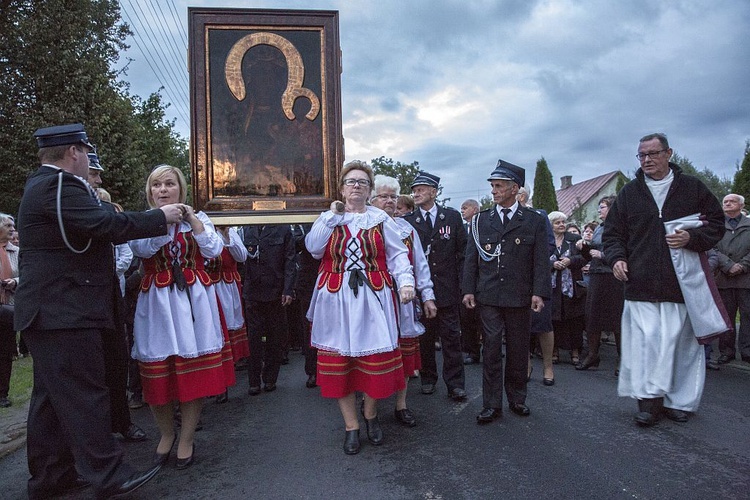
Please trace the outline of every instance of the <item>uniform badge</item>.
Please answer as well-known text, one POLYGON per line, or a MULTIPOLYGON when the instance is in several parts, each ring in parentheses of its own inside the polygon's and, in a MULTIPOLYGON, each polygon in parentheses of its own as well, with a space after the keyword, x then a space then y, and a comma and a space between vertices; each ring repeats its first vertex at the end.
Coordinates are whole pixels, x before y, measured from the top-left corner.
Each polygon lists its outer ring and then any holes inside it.
POLYGON ((442 220, 446 219, 445 218, 445 215, 442 213, 439 214, 439 219, 442 220))
POLYGON ((485 248, 486 251, 489 251, 491 248, 491 244, 487 243, 489 244, 486 244, 484 248, 485 248))
POLYGON ((421 221, 422 223, 421 218, 418 217, 416 220, 417 223, 421 223, 421 221))
POLYGON ((519 238, 515 238, 517 239, 515 241, 516 245, 520 245, 521 242, 519 238))
POLYGON ((450 238, 451 229, 450 226, 444 226, 440 228, 439 232, 442 238, 447 240, 451 239, 450 238))

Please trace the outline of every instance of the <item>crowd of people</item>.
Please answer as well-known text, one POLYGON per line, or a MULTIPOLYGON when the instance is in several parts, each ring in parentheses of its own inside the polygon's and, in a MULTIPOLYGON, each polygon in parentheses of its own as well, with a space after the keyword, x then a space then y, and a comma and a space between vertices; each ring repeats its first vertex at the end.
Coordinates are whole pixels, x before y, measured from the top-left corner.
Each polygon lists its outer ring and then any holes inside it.
POLYGON ((612 334, 617 351, 618 394, 638 400, 637 424, 653 426, 663 415, 682 423, 699 407, 706 368, 750 357, 750 230, 741 195, 728 194, 721 205, 705 186, 668 161, 672 154, 664 134, 647 135, 639 141, 637 176, 616 195, 599 199, 598 220, 577 227, 562 212, 531 208, 524 169, 501 159, 487 179, 494 205, 482 211, 477 200, 466 200, 459 211, 438 204, 439 176, 420 170, 406 196, 395 178, 378 175, 363 161, 343 165, 338 184, 340 197, 312 224, 216 227, 206 215, 187 204, 187 182, 179 168, 158 164, 144 182, 149 211, 125 212, 102 188, 104 169, 81 124, 40 129, 35 133, 41 166, 28 180, 17 219, 0 213, 0 406, 9 406, 8 384, 19 331, 34 358, 34 384, 28 422, 29 498, 41 498, 92 485, 100 498, 130 492, 149 480, 174 457, 177 470, 190 468, 196 460, 195 431, 200 429, 203 404, 228 402, 239 370, 247 370, 249 397, 273 392, 290 347, 304 350, 306 386, 337 402, 344 425, 343 451, 348 455, 360 452, 360 413, 369 443, 376 446, 385 442, 377 401, 395 395, 394 418, 405 427, 417 426, 417 417, 406 402, 409 379, 419 377, 421 395, 437 393, 440 376, 451 401, 466 401, 465 365, 482 363, 482 408, 475 420, 484 425, 502 417, 504 397, 509 411, 523 418, 532 414, 526 402, 534 354, 543 358, 543 386, 555 385, 554 365, 568 360, 580 372, 600 367, 602 335, 612 334), (689 278, 719 289, 721 320, 704 332, 693 328, 691 293, 681 286, 687 278, 671 264, 683 251, 708 252, 713 272, 688 266, 689 278), (160 434, 152 465, 141 472, 124 462, 120 440, 144 441, 147 434, 130 420, 129 410, 148 404, 160 434), (667 231, 662 223, 701 213, 702 223, 667 231), (710 343, 719 337, 718 362, 711 359, 710 343), (741 316, 737 345, 732 317, 741 316))

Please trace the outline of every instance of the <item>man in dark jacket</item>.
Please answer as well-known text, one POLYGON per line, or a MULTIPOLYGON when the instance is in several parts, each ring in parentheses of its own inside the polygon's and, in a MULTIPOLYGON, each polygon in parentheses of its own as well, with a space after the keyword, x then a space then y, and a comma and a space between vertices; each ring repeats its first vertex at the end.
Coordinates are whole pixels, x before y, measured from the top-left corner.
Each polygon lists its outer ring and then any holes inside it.
POLYGON ((111 434, 109 393, 106 386, 102 336, 115 328, 114 316, 113 243, 167 234, 167 225, 180 221, 184 208, 180 203, 144 213, 117 213, 104 210, 85 179, 88 173, 89 159, 87 155, 93 149, 81 124, 42 128, 35 133, 42 165, 27 181, 19 209, 18 226, 21 233, 20 273, 23 277, 16 292, 15 329, 23 332, 34 361, 34 386, 29 410, 27 452, 31 477, 28 484, 29 498, 46 498, 82 486, 78 472, 93 485, 98 496, 107 497, 128 492, 143 484, 156 474, 158 466, 140 474, 123 461, 123 449, 111 434))
POLYGON ((294 240, 289 224, 243 226, 242 231, 243 243, 248 251, 243 282, 243 294, 245 301, 247 327, 251 353, 248 365, 249 395, 256 396, 261 393, 261 378, 265 392, 271 392, 275 390, 282 359, 282 350, 287 332, 286 312, 283 308, 292 303, 296 276, 296 265, 294 240))
POLYGON ((640 140, 637 157, 641 166, 634 179, 622 188, 609 212, 603 235, 604 255, 616 278, 624 283, 625 302, 622 320, 622 355, 617 394, 638 399, 639 411, 635 416, 636 423, 643 426, 653 426, 663 413, 676 422, 684 422, 699 405, 705 378, 704 350, 696 341, 669 249, 684 249, 699 252, 707 251, 716 245, 723 235, 724 217, 718 200, 699 179, 684 174, 678 166, 669 162, 672 151, 664 134, 650 134, 640 140), (664 223, 697 213, 706 219, 702 227, 666 234, 664 223))
POLYGON ((736 358, 735 340, 738 341, 742 361, 750 362, 750 220, 742 212, 744 205, 744 197, 733 193, 725 196, 722 203, 725 216, 725 235, 716 247, 718 258, 718 268, 716 274, 716 283, 730 318, 734 319, 739 311, 740 319, 737 335, 734 330, 727 332, 720 337, 719 347, 720 351, 719 364, 728 363, 736 358))
POLYGON ((466 396, 459 313, 459 306, 461 301, 460 278, 467 238, 460 213, 454 209, 441 207, 435 203, 440 178, 426 172, 420 172, 412 183, 412 191, 417 209, 404 217, 416 230, 428 261, 436 297, 437 317, 424 320, 426 331, 420 338, 420 349, 422 365, 420 372, 423 394, 433 394, 438 378, 435 351, 435 341, 440 340, 442 346, 443 362, 443 378, 448 390, 448 396, 457 401, 464 400, 466 396))
POLYGON ((525 405, 531 314, 532 310, 539 313, 545 306, 544 300, 551 296, 551 288, 546 218, 535 211, 522 206, 515 200, 518 191, 525 181, 525 169, 501 160, 488 180, 491 184, 495 206, 476 215, 471 223, 471 233, 465 257, 462 288, 464 292, 463 302, 469 310, 478 306, 484 332, 483 409, 477 417, 478 424, 489 423, 501 416, 503 388, 507 396, 510 410, 520 416, 530 416, 530 409, 525 405), (503 373, 502 348, 503 331, 506 338, 506 365, 503 373))

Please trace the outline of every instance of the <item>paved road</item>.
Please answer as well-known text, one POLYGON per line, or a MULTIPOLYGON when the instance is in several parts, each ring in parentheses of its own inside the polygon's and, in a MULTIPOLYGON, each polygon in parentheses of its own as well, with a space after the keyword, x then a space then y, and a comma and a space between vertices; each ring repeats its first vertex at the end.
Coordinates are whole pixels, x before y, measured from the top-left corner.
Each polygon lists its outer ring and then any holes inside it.
MULTIPOLYGON (((340 499, 419 499, 530 498, 659 499, 750 498, 750 366, 739 362, 718 372, 709 372, 700 412, 684 425, 665 420, 653 429, 640 429, 633 424, 634 401, 616 397, 616 379, 613 375, 614 348, 605 345, 602 368, 594 372, 576 372, 570 364, 558 365, 554 387, 544 387, 541 382, 541 361, 537 359, 527 402, 533 414, 525 419, 508 412, 493 424, 479 427, 474 420, 481 407, 481 365, 467 366, 468 401, 460 405, 447 399, 444 387, 432 396, 421 396, 417 379, 409 385, 409 401, 420 422, 412 429, 399 427, 392 417, 392 399, 379 403, 387 442, 377 449, 364 441, 360 455, 347 456, 342 452, 343 426, 335 401, 321 399, 317 390, 305 389, 302 357, 293 352, 291 364, 283 368, 277 392, 249 398, 244 371, 239 373, 239 385, 230 391, 230 402, 224 405, 207 404, 203 419, 206 428, 196 436, 196 464, 186 471, 176 471, 173 462, 133 498, 227 499, 242 498, 280 499, 301 498, 340 499)), ((22 449, 0 461, 1 499, 25 499, 26 455, 22 449)), ((156 445, 156 430, 148 409, 134 411, 134 419, 152 435, 151 441, 126 445, 128 460, 146 465, 156 445)), ((70 498, 91 498, 91 490, 70 498)))

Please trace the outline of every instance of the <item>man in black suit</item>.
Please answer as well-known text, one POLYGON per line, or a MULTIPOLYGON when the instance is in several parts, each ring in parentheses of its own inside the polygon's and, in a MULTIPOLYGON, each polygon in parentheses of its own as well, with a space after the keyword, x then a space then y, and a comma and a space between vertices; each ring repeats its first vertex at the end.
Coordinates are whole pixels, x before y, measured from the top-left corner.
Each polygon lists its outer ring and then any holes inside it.
POLYGON ((465 258, 463 279, 464 303, 469 310, 480 304, 480 315, 484 330, 483 409, 477 417, 478 424, 489 423, 502 415, 502 391, 504 386, 511 411, 521 416, 528 416, 531 410, 525 405, 531 310, 540 311, 544 306, 544 299, 551 296, 546 223, 543 216, 534 211, 521 206, 516 200, 516 194, 525 181, 525 170, 500 159, 489 179, 495 206, 476 215, 471 221, 471 232, 465 258), (502 348, 503 329, 506 337, 506 367, 503 375, 502 348))
POLYGON ((262 389, 269 393, 275 390, 282 359, 282 350, 287 332, 286 312, 283 308, 292 303, 296 273, 296 264, 294 239, 289 224, 244 226, 242 232, 243 243, 248 251, 243 282, 243 295, 245 300, 247 327, 250 349, 250 356, 248 365, 249 395, 254 396, 261 394, 261 379, 264 384, 262 389))
POLYGON ((91 483, 101 498, 133 491, 158 473, 159 466, 139 473, 123 461, 123 449, 111 434, 109 393, 106 387, 102 336, 114 327, 113 243, 166 234, 168 224, 178 222, 184 209, 182 205, 170 205, 144 213, 115 213, 104 210, 86 180, 89 162, 87 154, 93 150, 82 125, 76 124, 40 129, 35 133, 42 165, 27 181, 19 209, 18 226, 23 235, 20 254, 20 274, 24 277, 16 291, 15 329, 23 332, 34 361, 34 384, 28 417, 27 452, 31 477, 28 484, 29 499, 46 498, 91 483))
POLYGON ((458 401, 466 399, 464 372, 459 315, 459 308, 461 301, 460 278, 467 238, 460 213, 454 209, 440 207, 435 203, 440 178, 421 170, 411 185, 415 204, 418 208, 404 217, 408 221, 415 227, 428 260, 436 297, 437 313, 435 318, 423 320, 426 330, 420 338, 420 347, 422 366, 420 372, 423 394, 433 394, 438 378, 435 352, 435 340, 441 340, 443 359, 443 378, 447 388, 449 397, 458 401))
MULTIPOLYGON (((147 434, 138 426, 132 422, 128 405, 127 390, 128 364, 131 359, 129 354, 127 334, 125 328, 125 305, 117 274, 114 271, 112 276, 114 283, 113 292, 115 296, 113 300, 115 311, 115 330, 105 332, 103 339, 105 362, 106 382, 110 392, 110 410, 112 421, 112 432, 122 436, 123 441, 138 442, 147 440, 147 434)), ((89 165, 87 180, 90 186, 96 190, 101 187, 103 169, 96 152, 88 153, 89 165)), ((102 200, 102 207, 113 213, 117 211, 112 203, 102 200)), ((129 255, 132 261, 132 251, 129 255)))

